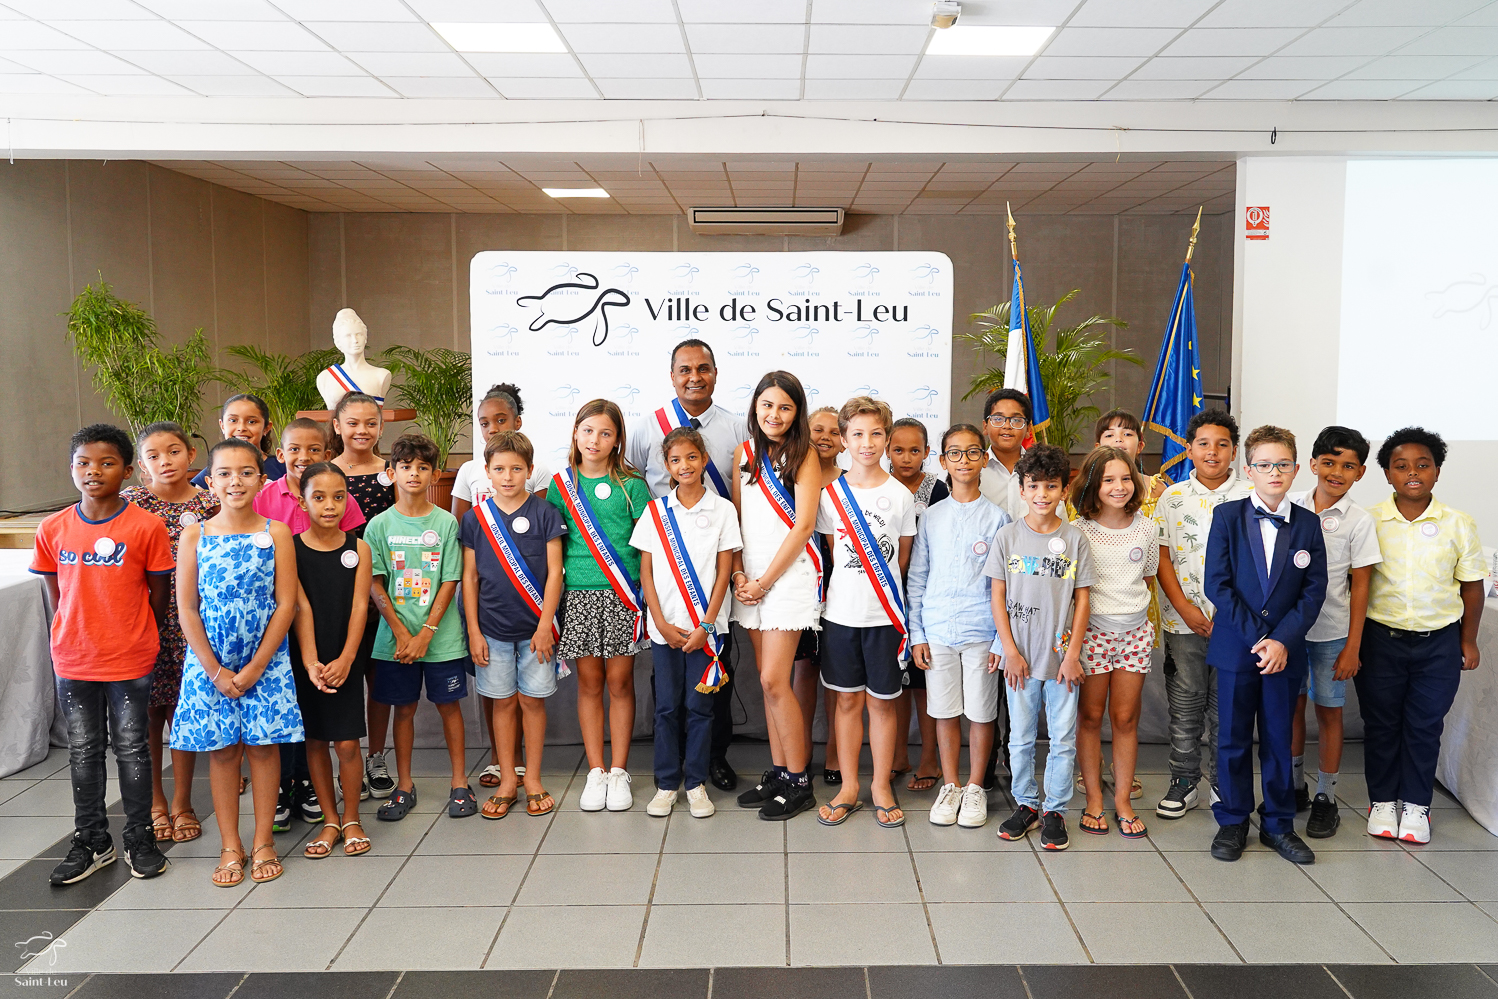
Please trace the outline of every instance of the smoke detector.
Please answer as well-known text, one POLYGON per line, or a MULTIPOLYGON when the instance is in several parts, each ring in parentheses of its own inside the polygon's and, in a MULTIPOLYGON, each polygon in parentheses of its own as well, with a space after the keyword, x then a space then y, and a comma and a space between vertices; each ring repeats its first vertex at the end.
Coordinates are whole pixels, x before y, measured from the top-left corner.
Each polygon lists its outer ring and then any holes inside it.
POLYGON ((930 23, 931 27, 938 29, 944 29, 952 27, 957 21, 961 12, 961 4, 955 0, 938 0, 932 4, 932 13, 930 23))

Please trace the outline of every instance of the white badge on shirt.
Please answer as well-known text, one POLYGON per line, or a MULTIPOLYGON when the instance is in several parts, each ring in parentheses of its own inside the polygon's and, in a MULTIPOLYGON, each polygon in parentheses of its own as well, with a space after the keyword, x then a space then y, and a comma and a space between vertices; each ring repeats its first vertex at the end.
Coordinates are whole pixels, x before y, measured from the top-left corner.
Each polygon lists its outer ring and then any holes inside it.
POLYGON ((528 532, 531 526, 528 518, 521 516, 516 516, 511 522, 511 530, 518 534, 524 534, 528 532))
POLYGON ((179 517, 179 524, 184 528, 190 526, 198 521, 197 515, 189 511, 182 513, 179 517))
POLYGON ((359 562, 359 556, 355 550, 350 549, 343 552, 340 557, 341 564, 346 568, 351 569, 356 568, 359 562))
POLYGON ((1433 538, 1438 534, 1439 528, 1437 523, 1433 521, 1423 522, 1420 528, 1421 534, 1428 538, 1433 538))
POLYGON ((1054 554, 1062 554, 1066 549, 1066 543, 1060 538, 1051 538, 1048 542, 1047 546, 1049 551, 1054 554))
POLYGON ((394 481, 387 470, 382 469, 376 476, 378 484, 383 487, 390 487, 394 481))
POLYGON ((1142 562, 1144 555, 1144 551, 1142 547, 1136 546, 1129 551, 1129 560, 1134 563, 1142 562))
POLYGON ((268 531, 262 531, 254 534, 251 539, 253 544, 260 549, 268 549, 273 545, 273 540, 268 531))
POLYGON ((881 496, 876 499, 876 504, 879 509, 886 511, 890 509, 892 505, 892 502, 888 496, 881 496))
POLYGON ((983 540, 976 540, 972 546, 972 551, 979 556, 985 556, 989 549, 989 543, 983 540))
POLYGON ((421 544, 425 547, 432 547, 437 545, 440 539, 439 534, 433 529, 427 529, 421 536, 421 544))
POLYGON ((1327 516, 1322 518, 1321 524, 1322 528, 1325 533, 1335 533, 1340 524, 1340 518, 1333 516, 1327 516))
POLYGON ((611 496, 612 488, 608 482, 600 482, 595 486, 594 491, 595 497, 601 500, 606 500, 611 496))
POLYGON ((106 536, 98 538, 94 544, 94 551, 96 555, 106 558, 114 554, 118 544, 112 539, 106 536))
POLYGON ((705 513, 701 513, 696 517, 695 522, 698 529, 707 529, 710 525, 711 521, 709 516, 705 513))
POLYGON ((1311 559, 1310 553, 1306 550, 1302 549, 1295 552, 1293 559, 1293 563, 1297 568, 1304 569, 1309 566, 1311 559))

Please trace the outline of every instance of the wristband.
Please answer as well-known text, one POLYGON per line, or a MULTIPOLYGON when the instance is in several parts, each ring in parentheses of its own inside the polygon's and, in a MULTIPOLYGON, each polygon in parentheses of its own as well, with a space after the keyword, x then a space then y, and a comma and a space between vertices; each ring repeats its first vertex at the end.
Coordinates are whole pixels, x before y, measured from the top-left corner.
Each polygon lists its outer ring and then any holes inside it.
POLYGON ((747 584, 748 578, 747 573, 741 570, 732 573, 730 579, 732 579, 738 576, 744 576, 747 584))
POLYGON ((427 623, 422 626, 423 628, 431 631, 435 634, 438 633, 439 629, 438 627, 427 623))

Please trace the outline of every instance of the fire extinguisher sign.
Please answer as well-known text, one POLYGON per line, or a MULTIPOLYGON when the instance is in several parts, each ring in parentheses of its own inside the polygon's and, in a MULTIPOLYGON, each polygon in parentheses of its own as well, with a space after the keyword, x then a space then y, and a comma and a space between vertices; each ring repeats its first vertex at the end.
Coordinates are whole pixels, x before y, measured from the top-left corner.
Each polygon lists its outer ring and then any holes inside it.
POLYGON ((1268 240, 1270 231, 1270 208, 1266 206, 1252 206, 1245 209, 1245 238, 1249 240, 1268 240))

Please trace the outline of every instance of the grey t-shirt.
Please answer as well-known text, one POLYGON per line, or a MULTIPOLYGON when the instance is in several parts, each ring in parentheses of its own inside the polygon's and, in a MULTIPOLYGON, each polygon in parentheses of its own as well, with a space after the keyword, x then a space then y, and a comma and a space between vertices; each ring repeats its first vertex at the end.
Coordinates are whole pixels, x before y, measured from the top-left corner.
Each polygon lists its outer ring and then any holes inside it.
MULTIPOLYGON (((989 551, 984 571, 987 576, 1005 581, 1009 620, 1016 644, 1029 665, 1032 679, 1055 680, 1070 639, 1075 589, 1094 585, 1095 577, 1089 544, 1083 532, 1065 521, 1052 534, 1039 534, 1021 518, 1000 529, 989 551)), ((1002 654, 1002 643, 996 637, 991 651, 1002 654)))

